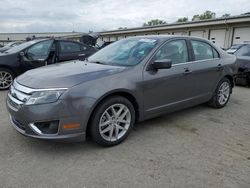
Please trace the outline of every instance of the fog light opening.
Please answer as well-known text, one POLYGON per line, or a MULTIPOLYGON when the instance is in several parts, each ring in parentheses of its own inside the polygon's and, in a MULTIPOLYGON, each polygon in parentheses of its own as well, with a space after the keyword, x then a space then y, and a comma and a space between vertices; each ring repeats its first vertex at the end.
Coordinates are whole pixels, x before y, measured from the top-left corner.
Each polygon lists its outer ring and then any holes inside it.
POLYGON ((43 134, 56 134, 58 132, 59 122, 60 121, 51 121, 49 122, 41 122, 30 124, 30 127, 37 133, 42 135, 43 134))

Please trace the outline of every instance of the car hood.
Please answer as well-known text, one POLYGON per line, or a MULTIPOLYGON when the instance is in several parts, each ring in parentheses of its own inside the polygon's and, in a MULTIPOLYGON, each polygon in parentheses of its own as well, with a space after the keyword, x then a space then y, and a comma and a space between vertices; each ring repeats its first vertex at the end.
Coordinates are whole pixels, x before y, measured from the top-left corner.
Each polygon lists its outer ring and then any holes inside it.
POLYGON ((69 61, 71 62, 66 62, 48 66, 28 71, 17 78, 16 81, 20 84, 28 87, 37 89, 62 88, 69 88, 81 83, 114 74, 124 71, 127 67, 116 66, 104 65, 92 63, 88 63, 85 61, 69 61))
POLYGON ((10 49, 10 47, 2 47, 1 49, 0 47, 0 52, 4 52, 10 49))

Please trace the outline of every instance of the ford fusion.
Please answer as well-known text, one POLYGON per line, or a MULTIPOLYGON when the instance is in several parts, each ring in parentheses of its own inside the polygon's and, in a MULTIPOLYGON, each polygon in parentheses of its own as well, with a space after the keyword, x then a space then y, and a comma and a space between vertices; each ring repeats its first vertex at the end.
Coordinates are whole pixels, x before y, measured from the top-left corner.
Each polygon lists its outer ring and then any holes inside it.
POLYGON ((74 61, 61 64, 57 64, 31 70, 16 78, 11 87, 7 99, 7 106, 13 127, 20 133, 29 137, 52 140, 69 141, 71 142, 85 140, 86 135, 90 135, 93 141, 103 146, 112 146, 120 143, 125 140, 131 131, 135 123, 167 113, 207 102, 211 107, 222 108, 228 103, 234 85, 233 78, 237 71, 236 58, 213 45, 208 41, 200 38, 175 36, 148 36, 146 37, 134 37, 118 41, 102 49, 84 61, 74 61))

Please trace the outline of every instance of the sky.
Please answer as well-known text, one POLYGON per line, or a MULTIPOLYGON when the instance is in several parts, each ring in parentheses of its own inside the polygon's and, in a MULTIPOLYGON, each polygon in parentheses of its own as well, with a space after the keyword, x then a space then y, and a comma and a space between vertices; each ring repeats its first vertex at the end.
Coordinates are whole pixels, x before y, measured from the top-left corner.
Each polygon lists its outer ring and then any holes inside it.
POLYGON ((215 12, 217 17, 218 17, 226 13, 233 15, 238 15, 246 12, 250 12, 250 0, 1 0, 0 13, 0 33, 7 32, 70 32, 74 31, 81 32, 87 32, 92 31, 97 32, 101 31, 117 29, 120 27, 125 27, 129 28, 142 26, 143 23, 153 19, 161 19, 169 23, 175 22, 180 17, 189 17, 190 20, 194 14, 201 14, 207 10, 215 12))

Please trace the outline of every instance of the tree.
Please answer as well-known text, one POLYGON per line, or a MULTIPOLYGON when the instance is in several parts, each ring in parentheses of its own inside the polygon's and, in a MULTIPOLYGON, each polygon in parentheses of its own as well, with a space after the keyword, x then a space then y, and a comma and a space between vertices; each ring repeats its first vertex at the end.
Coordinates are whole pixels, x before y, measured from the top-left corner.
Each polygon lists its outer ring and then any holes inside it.
POLYGON ((118 29, 120 30, 127 29, 127 27, 119 27, 118 29))
POLYGON ((166 24, 166 22, 164 20, 154 19, 149 21, 148 22, 143 24, 144 28, 146 26, 152 26, 166 24))
POLYGON ((195 21, 200 20, 200 15, 196 14, 198 15, 194 15, 192 19, 192 21, 195 21))
POLYGON ((227 14, 223 14, 222 17, 223 18, 230 17, 230 14, 226 13, 227 14))
POLYGON ((188 17, 184 17, 182 18, 178 18, 177 22, 187 22, 188 21, 188 17))
POLYGON ((202 14, 200 16, 201 21, 202 20, 215 18, 216 14, 213 12, 208 10, 206 11, 202 14))
POLYGON ((217 15, 213 12, 208 10, 206 11, 202 14, 198 15, 198 14, 193 16, 192 21, 200 20, 211 19, 215 18, 216 16, 217 15))

